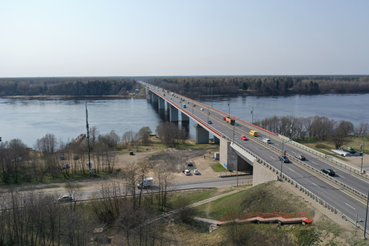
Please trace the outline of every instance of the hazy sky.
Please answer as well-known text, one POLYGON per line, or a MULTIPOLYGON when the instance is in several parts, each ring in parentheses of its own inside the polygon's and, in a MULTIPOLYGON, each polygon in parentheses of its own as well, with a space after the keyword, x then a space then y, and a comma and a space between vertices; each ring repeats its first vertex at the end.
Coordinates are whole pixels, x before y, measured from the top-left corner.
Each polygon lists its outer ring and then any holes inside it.
POLYGON ((103 0, 99 1, 55 0, 38 1, 34 0, 0 0, 0 77, 71 76, 160 76, 183 75, 277 75, 334 74, 369 74, 369 1, 325 0, 288 1, 276 0, 267 1, 255 0, 250 1, 180 0, 119 1, 103 0))

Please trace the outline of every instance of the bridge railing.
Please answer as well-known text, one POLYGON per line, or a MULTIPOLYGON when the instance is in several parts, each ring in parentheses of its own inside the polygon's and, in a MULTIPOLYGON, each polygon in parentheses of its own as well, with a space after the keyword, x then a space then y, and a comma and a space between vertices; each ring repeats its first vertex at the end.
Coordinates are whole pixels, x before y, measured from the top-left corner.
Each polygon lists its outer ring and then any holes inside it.
MULTIPOLYGON (((362 177, 369 179, 369 177, 368 173, 361 173, 361 171, 360 169, 349 165, 333 157, 332 157, 308 147, 294 141, 289 141, 288 143, 301 149, 307 152, 324 159, 335 165, 345 169, 351 172, 358 174, 362 177)), ((279 138, 284 140, 287 139, 288 141, 288 138, 282 135, 278 134, 278 136, 279 138)))
MULTIPOLYGON (((352 219, 332 205, 327 202, 323 199, 294 180, 285 174, 283 172, 282 176, 282 180, 283 179, 289 183, 297 188, 306 195, 326 208, 335 214, 339 214, 342 218, 343 219, 349 222, 355 226, 357 224, 355 220, 352 219)), ((261 165, 263 165, 271 171, 278 175, 280 171, 262 159, 260 157, 256 162, 261 165)), ((356 226, 358 226, 360 230, 364 231, 364 227, 360 224, 356 226)))

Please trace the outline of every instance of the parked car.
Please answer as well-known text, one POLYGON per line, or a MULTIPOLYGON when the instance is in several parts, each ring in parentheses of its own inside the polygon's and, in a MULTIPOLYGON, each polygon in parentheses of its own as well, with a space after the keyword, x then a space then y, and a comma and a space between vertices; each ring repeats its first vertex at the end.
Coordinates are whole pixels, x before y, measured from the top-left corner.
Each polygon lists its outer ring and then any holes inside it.
POLYGON ((324 168, 320 170, 322 171, 322 172, 331 176, 334 176, 335 175, 335 171, 331 169, 327 168, 324 168))
POLYGON ((245 135, 241 135, 240 138, 245 141, 246 139, 247 141, 247 137, 245 135))
POLYGON ((191 162, 187 162, 187 166, 193 166, 193 163, 191 162))
POLYGON ((281 155, 280 157, 279 155, 279 160, 284 162, 285 163, 289 163, 290 162, 288 158, 286 157, 288 156, 281 155))
POLYGON ((295 157, 301 160, 306 160, 305 156, 301 154, 297 154, 295 157))
POLYGON ((186 176, 190 176, 191 175, 191 171, 189 170, 185 170, 185 172, 184 172, 186 176))
POLYGON ((268 144, 271 144, 271 142, 269 138, 263 138, 263 140, 262 141, 268 144))
POLYGON ((194 169, 193 171, 195 175, 199 175, 201 173, 197 170, 199 169, 194 169))
POLYGON ((210 120, 209 119, 208 124, 212 124, 212 121, 210 120))
POLYGON ((58 202, 72 202, 75 200, 69 195, 63 195, 62 197, 58 198, 58 202))

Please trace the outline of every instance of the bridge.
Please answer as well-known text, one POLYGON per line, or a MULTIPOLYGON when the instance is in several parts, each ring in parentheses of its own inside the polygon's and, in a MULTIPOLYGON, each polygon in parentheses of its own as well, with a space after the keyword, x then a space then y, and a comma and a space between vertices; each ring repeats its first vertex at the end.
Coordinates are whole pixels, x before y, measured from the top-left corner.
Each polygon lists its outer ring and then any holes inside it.
MULTIPOLYGON (((196 143, 209 143, 209 135, 213 135, 213 142, 220 145, 220 162, 225 168, 236 171, 245 170, 253 172, 253 184, 256 185, 263 182, 280 178, 290 183, 331 211, 340 215, 355 225, 358 215, 360 220, 366 218, 366 202, 369 185, 369 176, 335 158, 329 158, 324 154, 299 144, 284 136, 266 130, 209 106, 183 96, 144 82, 140 82, 145 86, 148 100, 161 109, 168 108, 170 121, 189 121, 190 117, 195 123, 196 133, 196 143), (336 170, 337 176, 331 177, 321 172, 321 168, 330 168, 336 170), (291 163, 284 163, 277 158, 284 153, 283 149, 287 152, 286 156, 290 159, 291 163), (307 158, 304 162, 294 156, 301 153, 307 158), (234 125, 224 121, 225 117, 229 117, 234 120, 234 125), (256 130, 259 134, 256 138, 248 133, 252 130, 256 130), (240 135, 245 135, 248 139, 247 141, 241 140, 240 135), (270 143, 264 142, 265 137, 270 139, 270 143)), ((359 222, 359 227, 363 230, 363 223, 359 222)))

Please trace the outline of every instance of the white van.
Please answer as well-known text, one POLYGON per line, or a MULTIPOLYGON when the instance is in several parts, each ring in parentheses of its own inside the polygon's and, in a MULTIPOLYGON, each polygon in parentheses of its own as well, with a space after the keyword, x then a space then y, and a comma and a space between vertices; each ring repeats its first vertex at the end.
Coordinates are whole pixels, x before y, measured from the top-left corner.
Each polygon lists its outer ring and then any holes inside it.
POLYGON ((269 138, 263 138, 263 140, 262 141, 268 144, 271 144, 271 142, 269 138))

